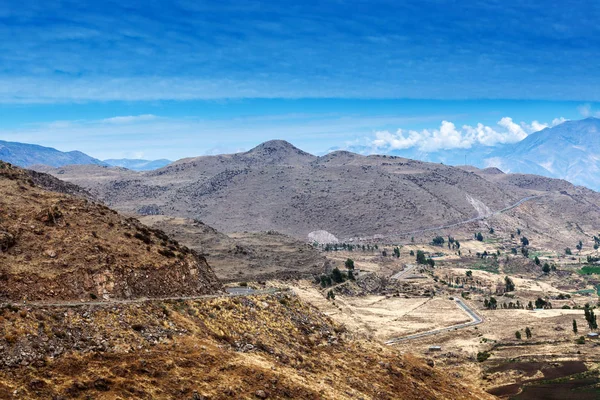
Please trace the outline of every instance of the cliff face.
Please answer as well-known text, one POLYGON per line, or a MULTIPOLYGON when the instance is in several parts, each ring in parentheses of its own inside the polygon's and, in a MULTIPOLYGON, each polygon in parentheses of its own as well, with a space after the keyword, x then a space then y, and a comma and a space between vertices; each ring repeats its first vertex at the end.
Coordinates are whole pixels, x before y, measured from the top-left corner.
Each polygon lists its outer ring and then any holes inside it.
POLYGON ((135 219, 128 219, 102 205, 94 203, 86 199, 44 189, 34 182, 46 181, 37 176, 33 181, 30 173, 5 163, 0 163, 0 283, 0 299, 12 301, 122 299, 141 297, 164 297, 198 295, 216 293, 220 288, 220 284, 205 259, 193 251, 171 239, 161 231, 147 228, 135 219))

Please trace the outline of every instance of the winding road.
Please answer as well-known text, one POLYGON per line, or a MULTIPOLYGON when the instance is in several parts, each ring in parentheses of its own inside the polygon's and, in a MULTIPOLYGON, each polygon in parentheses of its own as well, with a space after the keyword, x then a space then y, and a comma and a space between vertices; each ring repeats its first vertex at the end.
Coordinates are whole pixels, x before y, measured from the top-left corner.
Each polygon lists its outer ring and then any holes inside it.
POLYGON ((479 315, 460 299, 454 299, 454 300, 458 307, 466 313, 472 320, 471 322, 459 324, 444 328, 437 329, 429 331, 391 339, 384 343, 388 345, 393 345, 402 342, 416 339, 454 330, 461 329, 477 325, 483 322, 483 318, 479 316, 479 315))
POLYGON ((144 297, 126 300, 117 299, 101 301, 80 301, 48 302, 39 301, 29 302, 6 302, 0 303, 0 307, 10 306, 15 307, 48 308, 46 307, 68 307, 66 308, 91 306, 100 307, 111 307, 116 305, 133 304, 138 304, 151 302, 174 301, 199 300, 204 300, 225 297, 234 297, 256 295, 272 294, 291 291, 291 289, 283 289, 275 288, 260 290, 255 290, 247 288, 241 288, 244 290, 238 290, 230 291, 226 294, 201 295, 197 296, 184 296, 162 297, 150 298, 144 297))
POLYGON ((533 196, 529 196, 521 199, 515 203, 500 210, 487 214, 450 224, 404 232, 394 232, 387 234, 381 234, 365 237, 355 237, 342 240, 342 242, 351 242, 358 241, 360 242, 376 240, 392 237, 413 235, 438 230, 451 228, 486 219, 506 212, 517 207, 522 204, 528 201, 543 197, 543 195, 537 195, 533 196))

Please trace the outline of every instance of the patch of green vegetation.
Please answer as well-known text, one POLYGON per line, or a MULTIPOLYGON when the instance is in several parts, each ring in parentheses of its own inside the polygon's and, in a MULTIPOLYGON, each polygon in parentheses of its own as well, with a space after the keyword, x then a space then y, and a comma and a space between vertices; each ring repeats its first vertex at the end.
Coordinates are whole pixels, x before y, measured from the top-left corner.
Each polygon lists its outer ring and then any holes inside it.
POLYGON ((535 259, 535 257, 541 258, 539 257, 550 258, 554 258, 555 256, 556 255, 552 252, 544 251, 538 251, 532 250, 530 249, 528 253, 529 258, 531 259, 535 259))
POLYGON ((497 260, 489 259, 491 260, 485 260, 474 264, 469 267, 471 269, 480 270, 496 274, 499 274, 499 266, 497 260))
POLYGON ((573 294, 590 294, 595 292, 594 289, 581 289, 583 290, 578 290, 574 292, 570 292, 573 294))
POLYGON ((600 274, 600 266, 597 266, 587 265, 583 267, 578 271, 579 274, 584 275, 600 274))

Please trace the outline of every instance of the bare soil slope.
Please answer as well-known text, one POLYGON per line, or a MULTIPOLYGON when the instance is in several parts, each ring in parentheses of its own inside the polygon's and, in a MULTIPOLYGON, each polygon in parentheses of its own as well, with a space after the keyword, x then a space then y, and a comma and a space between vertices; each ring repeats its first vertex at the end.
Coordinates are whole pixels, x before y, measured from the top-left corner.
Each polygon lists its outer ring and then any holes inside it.
POLYGON ((219 290, 220 284, 204 258, 173 240, 160 231, 147 228, 135 219, 127 219, 104 206, 81 198, 46 190, 36 185, 28 172, 5 163, 0 164, 0 299, 19 300, 90 300, 98 298, 123 298, 209 294, 219 290))
POLYGON ((289 236, 272 231, 264 232, 237 232, 226 235, 199 221, 159 215, 140 217, 140 221, 147 225, 164 231, 171 237, 201 254, 205 257, 219 278, 226 281, 250 281, 276 279, 296 278, 310 274, 322 273, 328 262, 327 258, 311 245, 289 236))

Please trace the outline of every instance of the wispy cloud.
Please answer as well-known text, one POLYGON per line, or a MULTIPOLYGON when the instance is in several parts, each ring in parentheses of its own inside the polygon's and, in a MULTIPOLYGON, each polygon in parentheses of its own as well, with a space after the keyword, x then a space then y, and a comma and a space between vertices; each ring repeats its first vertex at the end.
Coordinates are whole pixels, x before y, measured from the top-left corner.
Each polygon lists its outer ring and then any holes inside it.
POLYGON ((98 2, 90 0, 45 1, 23 0, 18 7, 0 5, 0 53, 3 59, 0 74, 0 103, 44 103, 121 100, 134 101, 280 97, 476 99, 543 99, 589 101, 599 100, 600 25, 588 6, 550 7, 542 0, 523 2, 506 0, 500 8, 496 1, 454 3, 445 1, 384 1, 364 2, 328 1, 317 7, 307 1, 283 7, 275 0, 199 2, 185 0, 145 2, 143 6, 132 0, 98 2))
MULTIPOLYGON (((99 122, 105 123, 112 124, 129 124, 139 122, 155 120, 157 116, 150 114, 142 114, 144 115, 130 116, 118 116, 104 119, 99 122)), ((140 158, 142 157, 137 157, 140 158)))
POLYGON ((600 117, 600 111, 594 110, 591 104, 588 103, 581 105, 578 107, 578 111, 582 116, 586 118, 591 117, 600 117))

